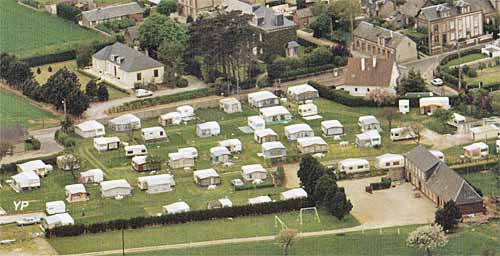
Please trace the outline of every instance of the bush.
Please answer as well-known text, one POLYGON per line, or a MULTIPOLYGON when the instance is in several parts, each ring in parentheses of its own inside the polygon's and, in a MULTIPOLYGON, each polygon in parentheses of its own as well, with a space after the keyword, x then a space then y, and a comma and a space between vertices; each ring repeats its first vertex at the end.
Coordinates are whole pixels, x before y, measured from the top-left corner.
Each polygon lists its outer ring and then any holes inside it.
POLYGON ((20 2, 29 6, 39 9, 41 6, 41 5, 38 1, 34 0, 21 0, 20 2))
POLYGON ((41 143, 37 138, 33 137, 30 138, 28 143, 31 143, 32 145, 32 149, 35 150, 39 150, 41 147, 41 143))
POLYGON ((381 180, 381 182, 371 183, 370 182, 370 186, 374 192, 376 190, 381 190, 390 188, 391 186, 391 179, 386 177, 382 177, 381 180))
POLYGON ((183 78, 178 78, 180 79, 177 79, 176 83, 176 87, 180 88, 184 88, 188 87, 188 83, 189 84, 187 79, 183 78))
POLYGON ((56 6, 57 12, 57 16, 67 20, 74 21, 72 22, 78 23, 81 13, 79 9, 72 5, 68 3, 58 3, 56 6))
POLYGON ((467 73, 466 71, 467 76, 472 77, 470 78, 474 78, 478 76, 477 71, 474 69, 470 69, 470 71, 469 69, 467 73))
POLYGON ((98 29, 111 34, 111 33, 115 33, 119 32, 124 29, 134 26, 136 24, 135 21, 127 18, 125 19, 117 20, 101 23, 96 26, 98 29))
POLYGON ((60 130, 57 130, 55 134, 55 140, 59 143, 65 147, 72 147, 76 145, 76 139, 71 137, 70 135, 60 130))

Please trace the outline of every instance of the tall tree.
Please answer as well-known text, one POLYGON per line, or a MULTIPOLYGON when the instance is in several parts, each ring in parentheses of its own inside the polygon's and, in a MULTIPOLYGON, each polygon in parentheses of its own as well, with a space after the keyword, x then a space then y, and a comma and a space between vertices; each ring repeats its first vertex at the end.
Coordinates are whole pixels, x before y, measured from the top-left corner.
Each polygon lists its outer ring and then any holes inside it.
POLYGON ((24 82, 32 78, 33 78, 33 74, 29 66, 24 62, 18 60, 14 55, 10 55, 3 52, 0 56, 0 78, 3 79, 11 86, 18 89, 21 87, 24 82))
POLYGON ((177 78, 179 76, 183 74, 185 64, 184 62, 185 44, 175 41, 164 41, 161 45, 158 51, 158 56, 161 61, 166 65, 166 74, 169 79, 173 78, 177 78))
POLYGON ((8 154, 12 152, 13 152, 13 145, 11 143, 5 142, 0 142, 0 160, 8 154))
POLYGON ((425 250, 427 256, 431 256, 431 250, 437 248, 443 247, 447 244, 448 240, 444 232, 442 227, 438 225, 428 225, 417 228, 414 232, 410 233, 406 241, 407 246, 419 249, 425 250))
POLYGON ((443 208, 438 209, 435 214, 435 223, 440 225, 446 231, 450 231, 454 229, 458 223, 462 216, 462 214, 460 210, 454 201, 450 200, 450 201, 446 202, 443 208))
POLYGON ((331 200, 332 198, 338 190, 338 186, 335 178, 333 174, 329 173, 325 174, 319 178, 316 184, 314 192, 314 198, 316 202, 320 205, 325 205, 326 202, 331 200))
POLYGON ((174 0, 161 0, 158 5, 157 8, 157 12, 164 15, 168 16, 172 13, 176 12, 178 7, 177 2, 174 0))
POLYGON ((309 196, 315 198, 314 192, 315 192, 316 185, 318 181, 325 173, 325 169, 323 165, 315 158, 310 155, 307 155, 302 158, 299 169, 297 174, 300 180, 302 186, 309 196))
POLYGON ((293 229, 288 229, 288 228, 283 230, 275 237, 276 241, 280 244, 283 250, 283 256, 288 256, 290 247, 298 240, 298 234, 297 230, 293 229))
POLYGON ((324 203, 325 207, 329 213, 336 217, 337 219, 342 220, 345 216, 349 214, 353 207, 353 206, 350 200, 346 197, 345 193, 341 191, 337 191, 333 195, 330 193, 326 195, 325 196, 324 203))
POLYGON ((168 17, 158 14, 153 14, 144 20, 143 24, 139 26, 138 31, 138 38, 141 48, 148 49, 151 53, 155 53, 160 46, 164 41, 179 42, 183 44, 187 41, 187 36, 185 27, 181 25, 176 23, 168 17))
POLYGON ((85 90, 85 94, 90 98, 88 99, 93 100, 97 99, 98 95, 98 87, 96 83, 95 79, 91 79, 86 85, 85 90))
POLYGON ((83 46, 76 49, 76 63, 78 67, 79 68, 83 68, 91 65, 92 61, 92 56, 94 52, 94 48, 90 46, 83 46))
POLYGON ((409 92, 424 92, 428 91, 425 85, 425 82, 420 73, 421 72, 415 72, 415 70, 411 69, 408 74, 408 75, 402 78, 397 89, 399 94, 402 95, 409 92))

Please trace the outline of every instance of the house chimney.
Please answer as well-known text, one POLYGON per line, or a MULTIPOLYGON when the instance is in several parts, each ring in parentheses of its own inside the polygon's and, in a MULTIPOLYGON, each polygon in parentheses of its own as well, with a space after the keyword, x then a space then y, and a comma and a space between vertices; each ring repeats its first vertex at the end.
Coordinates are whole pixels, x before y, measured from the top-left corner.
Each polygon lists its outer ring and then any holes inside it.
POLYGON ((361 58, 361 70, 364 71, 365 71, 365 58, 363 58, 365 57, 361 58))
POLYGON ((377 64, 377 59, 375 55, 372 60, 373 68, 375 68, 377 64))

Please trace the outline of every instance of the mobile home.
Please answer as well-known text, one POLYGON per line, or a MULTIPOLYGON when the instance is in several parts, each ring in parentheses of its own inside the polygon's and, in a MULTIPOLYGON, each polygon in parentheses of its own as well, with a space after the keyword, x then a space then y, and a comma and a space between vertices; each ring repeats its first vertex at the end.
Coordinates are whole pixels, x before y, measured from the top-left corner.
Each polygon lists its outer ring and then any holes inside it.
POLYGON ((61 213, 45 217, 42 224, 43 228, 47 230, 48 229, 53 229, 53 228, 61 226, 74 225, 74 220, 71 216, 70 214, 65 212, 66 213, 61 213))
POLYGON ((228 113, 233 113, 242 112, 242 109, 241 102, 235 98, 231 97, 230 98, 226 98, 219 100, 219 108, 225 112, 228 113))
POLYGON ((183 105, 185 106, 180 106, 176 109, 181 115, 182 121, 190 121, 195 119, 196 118, 194 109, 192 106, 188 105, 183 105))
POLYGON ((279 138, 277 133, 273 130, 269 128, 265 128, 265 129, 256 130, 254 133, 254 137, 255 141, 261 144, 267 142, 279 141, 278 140, 279 138))
POLYGON ((180 153, 184 153, 192 155, 194 159, 197 159, 198 157, 198 150, 194 147, 185 147, 187 148, 182 148, 178 149, 179 154, 180 153))
POLYGON ((367 116, 363 116, 359 117, 358 121, 358 125, 361 129, 362 132, 373 130, 382 131, 380 124, 380 123, 376 117, 371 115, 367 116))
POLYGON ((406 99, 403 99, 399 100, 399 112, 403 114, 406 114, 410 112, 410 100, 406 99))
POLYGON ((138 177, 138 184, 137 182, 138 187, 142 190, 146 190, 146 193, 152 194, 155 193, 160 193, 172 191, 172 186, 175 186, 175 182, 173 176, 169 174, 162 174, 158 175, 138 177))
POLYGON ((104 174, 102 170, 100 169, 90 169, 90 170, 83 172, 80 173, 80 175, 79 182, 83 184, 92 183, 99 183, 103 181, 104 179, 104 174))
POLYGON ((242 151, 242 142, 238 139, 226 139, 228 140, 219 141, 219 145, 223 147, 225 147, 232 153, 241 153, 242 151))
POLYGON ((404 168, 404 156, 399 154, 388 154, 390 153, 378 156, 377 155, 375 162, 375 166, 377 170, 386 170, 398 168, 404 168))
POLYGON ((304 124, 296 124, 287 126, 284 128, 284 132, 287 139, 291 141, 295 141, 300 138, 310 137, 314 137, 314 132, 312 128, 307 124, 302 123, 304 124))
POLYGON ((265 120, 266 124, 282 123, 286 123, 290 121, 292 119, 292 115, 285 107, 281 106, 275 106, 271 107, 267 107, 259 109, 260 117, 265 120))
POLYGON ((497 124, 486 124, 486 125, 470 128, 470 132, 473 140, 476 141, 487 140, 489 139, 500 138, 500 126, 497 126, 497 124))
POLYGON ((160 170, 161 168, 161 163, 160 161, 155 159, 151 161, 148 161, 148 156, 133 156, 131 160, 132 167, 134 171, 140 172, 153 171, 160 170))
POLYGON ((75 125, 75 133, 84 138, 88 138, 104 136, 105 134, 105 126, 100 123, 94 120, 90 120, 81 123, 77 125, 75 125))
POLYGON ((195 161, 193 155, 188 153, 179 152, 175 152, 173 153, 169 153, 168 156, 169 158, 168 163, 169 167, 174 169, 185 168, 191 168, 195 166, 195 161))
POLYGON ((411 127, 399 127, 397 128, 392 128, 390 131, 390 137, 392 141, 398 141, 403 140, 414 139, 418 136, 416 134, 411 127))
POLYGON ((108 125, 113 131, 120 132, 124 132, 132 130, 137 130, 141 128, 141 121, 137 116, 130 114, 126 114, 117 117, 109 121, 108 125))
POLYGON ((265 180, 267 177, 267 170, 260 164, 253 164, 249 165, 245 165, 241 167, 242 172, 242 176, 245 181, 250 181, 250 182, 257 179, 261 180, 265 180))
POLYGON ((248 103, 252 106, 258 108, 262 108, 275 106, 279 105, 279 98, 271 92, 269 91, 261 91, 257 92, 248 94, 248 103))
POLYGON ((272 202, 272 199, 268 196, 256 196, 258 197, 250 198, 248 200, 248 204, 252 205, 266 203, 272 202))
POLYGON ((196 184, 203 186, 217 185, 221 183, 221 179, 219 174, 215 170, 210 168, 210 169, 199 170, 193 172, 193 178, 196 184))
POLYGON ((473 160, 478 159, 483 159, 488 158, 489 152, 489 147, 486 143, 482 142, 477 142, 479 143, 474 143, 470 145, 463 147, 464 151, 464 156, 469 159, 473 160))
POLYGON ((101 137, 99 138, 94 138, 94 148, 98 151, 103 152, 101 151, 106 151, 115 150, 119 148, 121 140, 117 137, 101 137))
POLYGON ((177 202, 167 205, 163 206, 163 208, 166 214, 175 214, 185 212, 189 212, 190 210, 190 209, 189 205, 185 202, 177 202))
POLYGON ((247 118, 247 120, 248 126, 254 130, 265 129, 266 126, 265 125, 266 122, 265 121, 262 117, 258 116, 251 116, 247 118))
POLYGON ((462 115, 455 113, 453 113, 452 122, 455 126, 464 125, 466 122, 466 117, 462 115))
POLYGON ((280 195, 280 199, 283 200, 289 200, 294 199, 307 198, 307 192, 302 188, 294 188, 296 189, 291 189, 281 193, 280 195))
POLYGON ((216 136, 220 134, 221 133, 221 129, 219 123, 215 121, 209 121, 211 122, 207 122, 199 124, 196 127, 196 133, 198 137, 203 138, 212 136, 216 136))
POLYGON ((231 153, 226 147, 220 146, 216 146, 218 147, 214 147, 210 148, 210 155, 212 162, 212 163, 217 164, 221 163, 220 164, 229 162, 231 159, 231 153))
POLYGON ((142 131, 142 138, 145 142, 154 141, 165 139, 167 138, 167 135, 165 131, 162 127, 150 127, 148 128, 143 128, 142 131))
POLYGON ((65 189, 66 201, 70 203, 75 202, 81 202, 90 200, 89 195, 89 194, 86 190, 85 186, 82 184, 71 184, 73 185, 69 185, 65 186, 65 189))
POLYGON ((329 136, 339 136, 344 135, 345 132, 344 129, 343 125, 337 120, 327 120, 321 122, 321 127, 323 135, 328 137, 329 136))
POLYGON ((125 152, 125 156, 128 157, 144 155, 148 154, 147 153, 147 149, 145 145, 130 145, 132 146, 127 146, 124 148, 125 152))
POLYGON ((66 206, 64 202, 65 201, 53 201, 49 202, 46 202, 46 210, 45 210, 48 215, 59 214, 57 213, 62 213, 66 212, 66 206))
POLYGON ((308 104, 302 104, 298 106, 298 112, 300 116, 304 117, 313 116, 318 114, 318 108, 315 104, 311 103, 306 103, 308 104))
POLYGON ((300 85, 288 87, 287 91, 287 95, 290 100, 297 101, 301 101, 312 100, 318 98, 319 98, 319 93, 317 89, 308 84, 304 84, 300 85))
POLYGON ((100 190, 102 197, 106 198, 113 197, 122 196, 127 196, 131 195, 132 191, 132 186, 124 179, 118 179, 120 180, 116 180, 104 181, 100 183, 100 190))
POLYGON ((162 126, 166 126, 177 125, 181 124, 182 120, 182 116, 180 112, 169 112, 159 117, 159 124, 162 126))
POLYGON ((433 112, 438 109, 444 109, 446 110, 450 109, 449 97, 424 97, 419 99, 419 104, 420 114, 432 115, 433 112))
POLYGON ((328 152, 329 148, 329 147, 325 140, 324 141, 321 137, 315 136, 313 137, 306 137, 297 139, 297 147, 299 152, 303 154, 310 154, 328 152))
POLYGON ((369 130, 357 135, 356 134, 355 142, 358 147, 376 147, 381 145, 382 144, 381 140, 381 136, 377 130, 369 130))
POLYGON ((281 158, 286 157, 286 149, 284 145, 280 142, 278 141, 274 141, 272 142, 263 142, 261 146, 262 150, 261 152, 264 158, 266 159, 281 158))
POLYGON ((49 166, 44 163, 43 161, 39 160, 32 160, 34 161, 30 161, 19 164, 17 164, 17 171, 20 173, 25 172, 32 171, 41 177, 47 175, 50 170, 49 166))
POLYGON ((36 188, 40 188, 41 185, 40 178, 34 171, 25 171, 11 177, 13 182, 12 181, 11 186, 17 193, 27 190, 35 189, 36 188))
POLYGON ((338 163, 338 170, 347 174, 352 174, 365 172, 369 172, 370 170, 370 166, 368 161, 364 159, 352 158, 351 159, 347 159, 343 160, 338 163))

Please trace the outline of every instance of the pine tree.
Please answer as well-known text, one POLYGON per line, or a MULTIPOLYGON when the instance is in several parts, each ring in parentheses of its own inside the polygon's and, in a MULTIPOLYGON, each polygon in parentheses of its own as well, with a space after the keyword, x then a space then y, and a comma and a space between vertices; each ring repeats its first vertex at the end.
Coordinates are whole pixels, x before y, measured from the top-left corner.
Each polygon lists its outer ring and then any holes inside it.
POLYGON ((308 195, 314 198, 314 194, 316 185, 320 177, 325 173, 325 169, 321 163, 315 158, 309 155, 307 155, 302 158, 298 172, 298 176, 301 182, 301 185, 308 195))

